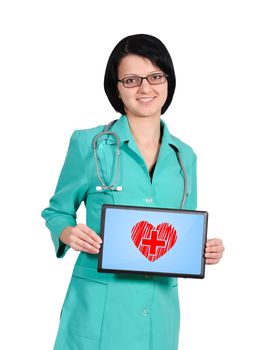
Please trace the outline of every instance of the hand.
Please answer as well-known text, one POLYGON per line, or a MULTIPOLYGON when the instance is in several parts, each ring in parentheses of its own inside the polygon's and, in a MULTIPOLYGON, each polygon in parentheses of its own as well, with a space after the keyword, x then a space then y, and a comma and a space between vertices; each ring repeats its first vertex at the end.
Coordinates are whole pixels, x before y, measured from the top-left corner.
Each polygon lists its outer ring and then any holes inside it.
POLYGON ((94 231, 86 225, 81 223, 73 227, 71 226, 66 227, 62 232, 60 236, 60 240, 65 244, 70 246, 72 248, 77 251, 82 251, 88 253, 95 254, 99 253, 99 249, 102 242, 101 238, 97 235, 95 231, 94 231))
POLYGON ((217 238, 213 238, 215 239, 208 239, 206 243, 205 253, 206 263, 207 264, 216 264, 219 262, 223 255, 225 248, 224 248, 222 240, 217 238))

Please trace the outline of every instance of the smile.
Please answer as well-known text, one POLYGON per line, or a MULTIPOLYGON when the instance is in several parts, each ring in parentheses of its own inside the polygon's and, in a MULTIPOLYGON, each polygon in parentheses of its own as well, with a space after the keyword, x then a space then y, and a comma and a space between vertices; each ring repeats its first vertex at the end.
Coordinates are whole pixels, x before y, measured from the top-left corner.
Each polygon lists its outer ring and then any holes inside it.
POLYGON ((136 99, 140 102, 145 103, 149 103, 155 99, 155 97, 145 97, 141 98, 136 99))

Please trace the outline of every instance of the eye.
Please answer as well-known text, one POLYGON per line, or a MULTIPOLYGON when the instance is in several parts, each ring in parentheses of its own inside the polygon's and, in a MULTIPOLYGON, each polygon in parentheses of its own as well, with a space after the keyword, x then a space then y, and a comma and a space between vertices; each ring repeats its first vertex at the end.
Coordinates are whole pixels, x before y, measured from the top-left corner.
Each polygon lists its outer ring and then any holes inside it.
POLYGON ((151 77, 152 80, 159 80, 163 79, 164 75, 163 73, 154 73, 156 74, 152 74, 151 77))
POLYGON ((137 80, 137 77, 129 77, 124 79, 124 83, 129 85, 130 84, 135 84, 137 80))
POLYGON ((148 81, 151 83, 149 84, 155 85, 164 83, 166 80, 166 74, 165 74, 161 72, 157 73, 154 73, 148 76, 148 81))
POLYGON ((127 77, 123 79, 123 82, 126 87, 132 87, 139 86, 141 82, 141 78, 137 76, 129 76, 131 77, 127 77))

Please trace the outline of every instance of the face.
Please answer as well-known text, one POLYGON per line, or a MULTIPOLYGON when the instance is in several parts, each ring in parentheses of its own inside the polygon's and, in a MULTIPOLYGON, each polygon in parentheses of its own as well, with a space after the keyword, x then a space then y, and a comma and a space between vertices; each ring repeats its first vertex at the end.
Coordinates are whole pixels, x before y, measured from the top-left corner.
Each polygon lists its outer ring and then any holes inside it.
MULTIPOLYGON (((161 84, 156 85, 152 85, 144 78, 141 85, 137 87, 125 88, 122 82, 118 82, 118 89, 119 95, 122 100, 125 107, 126 116, 139 117, 160 117, 161 113, 161 109, 167 99, 168 89, 167 81, 161 84)), ((133 76, 146 77, 151 74, 156 73, 164 73, 158 67, 154 66, 149 59, 136 55, 132 55, 125 56, 120 62, 118 68, 118 79, 120 79, 133 76)))

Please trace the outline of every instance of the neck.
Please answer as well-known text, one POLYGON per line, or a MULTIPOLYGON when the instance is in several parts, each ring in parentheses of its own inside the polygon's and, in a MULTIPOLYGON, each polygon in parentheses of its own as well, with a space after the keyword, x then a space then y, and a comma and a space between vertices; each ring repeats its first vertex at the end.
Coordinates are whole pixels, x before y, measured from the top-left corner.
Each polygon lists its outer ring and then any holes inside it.
POLYGON ((160 116, 158 117, 147 117, 147 118, 127 116, 131 132, 136 143, 140 145, 158 145, 161 139, 160 120, 160 116))

